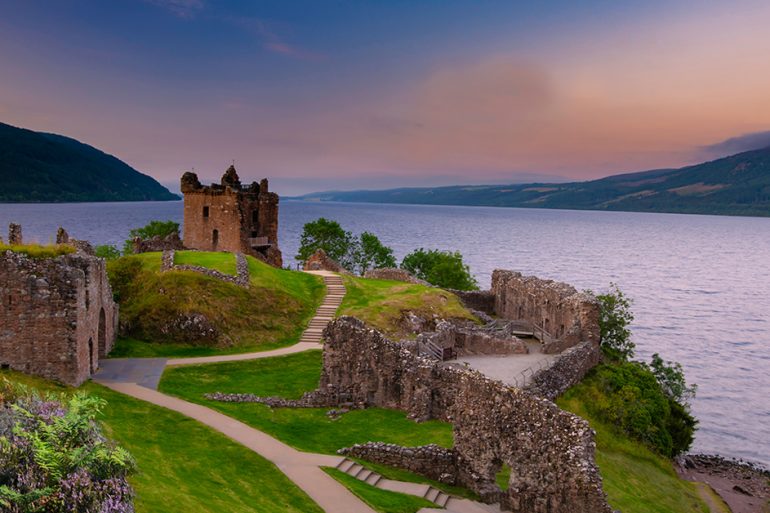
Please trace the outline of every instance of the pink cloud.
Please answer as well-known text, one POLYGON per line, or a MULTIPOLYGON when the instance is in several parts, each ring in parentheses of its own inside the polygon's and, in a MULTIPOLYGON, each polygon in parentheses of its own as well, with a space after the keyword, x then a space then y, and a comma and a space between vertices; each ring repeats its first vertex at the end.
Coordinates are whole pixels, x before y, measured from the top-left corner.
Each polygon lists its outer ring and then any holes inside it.
POLYGON ((144 0, 149 3, 165 9, 169 11, 176 16, 181 18, 188 19, 192 18, 200 11, 204 9, 205 5, 203 0, 144 0))

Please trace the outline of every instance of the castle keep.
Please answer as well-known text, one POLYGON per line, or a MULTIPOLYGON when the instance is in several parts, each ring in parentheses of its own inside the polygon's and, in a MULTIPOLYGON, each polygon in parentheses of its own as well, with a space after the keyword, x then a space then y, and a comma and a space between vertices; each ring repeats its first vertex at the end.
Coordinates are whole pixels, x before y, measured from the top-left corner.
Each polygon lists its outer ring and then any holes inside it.
POLYGON ((116 332, 118 312, 107 277, 105 261, 81 251, 52 258, 33 258, 21 253, 6 251, 0 254, 0 346, 0 366, 76 386, 87 380, 98 368, 100 357, 105 357, 112 348, 116 332))
POLYGON ((181 191, 184 196, 184 244, 187 248, 208 251, 226 251, 251 255, 277 267, 282 266, 282 256, 278 246, 278 208, 279 198, 277 194, 269 192, 267 179, 243 187, 234 166, 230 166, 221 179, 221 183, 203 187, 195 173, 187 172, 181 177, 181 191))

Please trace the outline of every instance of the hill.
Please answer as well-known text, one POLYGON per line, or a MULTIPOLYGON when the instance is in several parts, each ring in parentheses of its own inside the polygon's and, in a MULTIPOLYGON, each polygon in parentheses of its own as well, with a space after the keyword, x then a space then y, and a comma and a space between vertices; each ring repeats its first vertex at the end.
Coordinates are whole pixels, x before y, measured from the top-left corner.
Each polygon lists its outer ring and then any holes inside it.
POLYGON ((770 148, 746 152, 704 163, 677 169, 665 169, 612 176, 592 181, 554 184, 544 183, 506 185, 456 186, 429 188, 406 188, 376 191, 326 192, 301 196, 304 200, 484 206, 624 211, 761 216, 770 216, 770 148))
POLYGON ((139 172, 120 160, 93 147, 64 136, 37 132, 0 123, 0 202, 63 202, 178 200, 178 196, 171 193, 154 179, 139 172))

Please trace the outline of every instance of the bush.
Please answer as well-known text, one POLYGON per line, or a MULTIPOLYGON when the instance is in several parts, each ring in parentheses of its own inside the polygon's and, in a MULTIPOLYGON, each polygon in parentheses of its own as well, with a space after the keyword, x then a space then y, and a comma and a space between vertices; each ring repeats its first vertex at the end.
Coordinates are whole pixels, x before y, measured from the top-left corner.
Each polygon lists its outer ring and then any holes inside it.
POLYGON ((156 236, 162 238, 179 233, 179 223, 171 221, 160 221, 154 220, 143 227, 131 229, 129 233, 129 238, 125 241, 123 253, 128 255, 133 253, 133 239, 137 237, 144 239, 149 239, 156 236))
POLYGON ((140 275, 145 272, 141 261, 135 257, 130 256, 114 260, 108 262, 107 269, 108 278, 113 292, 114 300, 118 303, 122 298, 131 297, 133 293, 137 283, 141 283, 140 275))
POLYGON ((40 396, 5 381, 0 387, 0 492, 0 510, 11 513, 65 513, 78 512, 133 513, 133 492, 126 478, 135 470, 135 464, 128 452, 105 439, 95 419, 105 401, 81 393, 64 400, 49 396, 40 396))
POLYGON ((600 303, 600 338, 602 351, 607 358, 614 361, 629 361, 634 355, 635 344, 631 340, 631 332, 629 326, 633 321, 634 317, 631 311, 631 301, 619 288, 616 284, 611 283, 608 292, 596 296, 600 303))
POLYGON ((434 250, 425 250, 421 248, 407 255, 401 263, 401 267, 417 277, 439 287, 461 290, 478 290, 478 283, 472 275, 468 266, 464 264, 462 255, 458 252, 434 250))
POLYGON ((364 232, 360 235, 358 243, 355 247, 353 258, 357 272, 362 275, 366 273, 367 270, 375 268, 392 268, 397 266, 396 261, 392 249, 383 245, 376 235, 369 232, 364 232))
POLYGON ((114 246, 110 245, 97 245, 94 250, 97 257, 103 258, 106 260, 114 260, 120 257, 121 253, 119 249, 114 246))

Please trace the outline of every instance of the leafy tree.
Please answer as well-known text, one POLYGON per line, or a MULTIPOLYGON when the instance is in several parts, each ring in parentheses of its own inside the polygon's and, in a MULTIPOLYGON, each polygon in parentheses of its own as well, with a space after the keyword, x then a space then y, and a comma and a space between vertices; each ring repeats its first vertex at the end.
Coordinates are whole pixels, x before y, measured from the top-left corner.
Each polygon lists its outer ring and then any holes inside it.
POLYGON ((319 249, 323 249, 326 254, 348 270, 353 266, 352 249, 355 243, 355 238, 352 233, 344 230, 338 222, 321 217, 315 221, 309 222, 304 225, 300 240, 300 247, 298 253, 295 257, 297 261, 304 262, 319 249))
POLYGON ((124 248, 124 254, 133 254, 133 239, 137 237, 144 239, 149 239, 156 236, 162 238, 179 233, 179 223, 172 221, 162 221, 154 220, 143 227, 131 229, 129 233, 129 238, 125 241, 124 248))
POLYGON ((695 397, 697 389, 697 385, 687 385, 683 369, 680 363, 671 361, 665 361, 660 357, 658 353, 652 354, 652 360, 649 367, 655 376, 663 391, 668 397, 687 408, 689 401, 695 397))
POLYGON ((97 245, 94 250, 97 257, 105 258, 103 259, 108 260, 113 260, 118 258, 122 255, 119 249, 112 245, 97 245))
POLYGON ((426 250, 421 248, 405 256, 400 266, 419 278, 439 287, 463 290, 477 290, 479 285, 464 262, 460 252, 456 251, 426 250))
POLYGON ((617 284, 611 283, 608 292, 596 296, 601 305, 599 322, 600 328, 601 347, 605 356, 611 360, 618 361, 627 361, 634 356, 635 345, 631 340, 631 333, 629 326, 634 318, 631 309, 631 301, 619 288, 617 284))
POLYGON ((397 264, 391 248, 384 246, 377 236, 369 232, 363 232, 360 236, 353 257, 357 270, 361 275, 365 274, 367 270, 374 268, 389 268, 396 267, 397 264))

